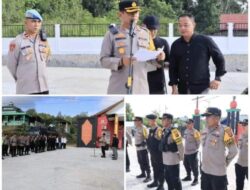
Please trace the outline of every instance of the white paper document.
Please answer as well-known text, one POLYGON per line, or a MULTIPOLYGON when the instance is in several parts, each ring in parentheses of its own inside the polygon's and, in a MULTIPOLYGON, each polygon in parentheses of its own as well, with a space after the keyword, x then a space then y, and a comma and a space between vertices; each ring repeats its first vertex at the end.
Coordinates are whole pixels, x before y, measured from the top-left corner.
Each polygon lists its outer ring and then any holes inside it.
POLYGON ((142 48, 141 48, 134 54, 133 58, 134 56, 137 60, 138 61, 142 61, 142 62, 156 59, 159 54, 163 51, 163 48, 160 49, 156 51, 153 51, 142 48))

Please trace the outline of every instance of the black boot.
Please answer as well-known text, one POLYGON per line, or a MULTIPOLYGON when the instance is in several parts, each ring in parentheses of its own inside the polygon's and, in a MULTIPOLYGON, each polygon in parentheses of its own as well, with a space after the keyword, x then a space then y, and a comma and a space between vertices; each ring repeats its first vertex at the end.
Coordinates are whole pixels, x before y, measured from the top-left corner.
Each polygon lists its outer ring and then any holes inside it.
POLYGON ((191 181, 191 179, 192 181, 191 176, 186 176, 186 177, 181 180, 184 181, 191 181))
POLYGON ((136 176, 136 178, 142 178, 146 177, 145 173, 141 173, 141 174, 136 176))
POLYGON ((195 178, 192 183, 191 186, 194 186, 198 184, 198 178, 195 178))
POLYGON ((158 186, 158 182, 156 181, 152 181, 154 182, 146 186, 149 188, 157 187, 158 186))
POLYGON ((147 176, 143 181, 145 183, 146 183, 152 180, 151 175, 149 173, 147 176))
POLYGON ((156 190, 164 190, 163 184, 160 184, 157 188, 156 190))

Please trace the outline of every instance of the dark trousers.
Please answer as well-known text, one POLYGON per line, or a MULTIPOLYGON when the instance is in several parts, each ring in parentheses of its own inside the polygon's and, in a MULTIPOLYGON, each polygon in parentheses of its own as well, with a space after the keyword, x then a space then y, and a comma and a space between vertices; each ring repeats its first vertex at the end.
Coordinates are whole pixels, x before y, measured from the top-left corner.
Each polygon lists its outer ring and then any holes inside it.
POLYGON ((105 152, 106 147, 105 146, 101 146, 102 154, 103 157, 106 157, 105 152))
POLYGON ((243 190, 244 188, 244 181, 246 177, 248 180, 248 167, 243 167, 240 165, 236 163, 235 165, 236 179, 236 190, 243 190))
POLYGON ((12 146, 11 145, 10 150, 12 157, 16 156, 16 146, 12 146))
POLYGON ((25 155, 28 155, 30 150, 30 146, 28 145, 26 145, 25 148, 25 155))
POLYGON ((197 156, 198 152, 196 152, 196 153, 188 155, 184 155, 184 161, 183 161, 185 169, 186 169, 187 175, 187 176, 191 176, 191 172, 192 170, 195 179, 198 179, 199 172, 198 171, 198 158, 197 156))
POLYGON ((154 180, 154 181, 159 183, 161 186, 164 182, 164 167, 162 157, 162 152, 152 152, 151 154, 150 152, 151 158, 151 164, 153 168, 154 180))
POLYGON ((127 149, 127 145, 126 148, 126 169, 129 169, 130 167, 130 161, 127 149))
POLYGON ((10 146, 6 145, 2 145, 2 152, 3 156, 8 156, 8 147, 10 146))
POLYGON ((225 176, 218 176, 207 174, 202 171, 201 174, 201 189, 204 190, 227 190, 227 178, 226 174, 225 176))
POLYGON ((167 183, 168 187, 168 190, 182 190, 182 186, 180 178, 180 168, 179 164, 175 165, 164 165, 164 173, 165 179, 167 183))
POLYGON ((151 173, 149 163, 148 152, 145 148, 145 150, 138 150, 137 153, 138 162, 140 166, 141 172, 145 174, 146 171, 147 175, 149 175, 151 173))

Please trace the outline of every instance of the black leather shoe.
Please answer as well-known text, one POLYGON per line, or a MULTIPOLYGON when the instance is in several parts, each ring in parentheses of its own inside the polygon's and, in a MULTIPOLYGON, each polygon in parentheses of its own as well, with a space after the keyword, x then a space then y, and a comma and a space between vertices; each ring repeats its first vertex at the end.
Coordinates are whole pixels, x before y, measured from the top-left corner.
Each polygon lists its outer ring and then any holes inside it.
POLYGON ((198 184, 198 179, 194 179, 194 180, 191 185, 192 186, 194 186, 198 184))
POLYGON ((159 185, 156 190, 164 190, 164 189, 163 185, 159 185))
POLYGON ((192 180, 190 176, 186 176, 186 177, 181 180, 183 181, 191 181, 192 180))
POLYGON ((130 169, 128 168, 126 168, 126 172, 130 172, 130 169))
POLYGON ((142 178, 146 177, 146 175, 142 173, 142 174, 136 176, 136 178, 142 178))
POLYGON ((146 186, 149 188, 157 187, 158 185, 157 181, 154 181, 154 182, 146 186))
POLYGON ((151 176, 147 176, 143 181, 145 183, 146 183, 152 180, 151 176))

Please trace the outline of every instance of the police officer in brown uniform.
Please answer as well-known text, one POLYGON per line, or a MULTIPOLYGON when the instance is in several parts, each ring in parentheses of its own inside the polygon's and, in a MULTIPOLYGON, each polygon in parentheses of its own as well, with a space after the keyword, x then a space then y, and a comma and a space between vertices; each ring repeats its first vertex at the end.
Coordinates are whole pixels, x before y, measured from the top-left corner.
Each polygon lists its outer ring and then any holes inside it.
POLYGON ((194 180, 191 185, 193 186, 197 184, 198 184, 198 156, 197 158, 198 151, 200 144, 200 135, 199 131, 194 128, 194 123, 193 119, 189 119, 186 121, 186 125, 187 129, 184 132, 185 145, 184 150, 184 166, 186 170, 187 174, 187 176, 181 181, 191 181, 191 171, 192 171, 194 176, 194 180))
POLYGON ((127 0, 119 2, 119 17, 121 21, 121 24, 119 28, 115 26, 110 26, 110 30, 106 34, 103 41, 100 56, 100 62, 103 67, 111 70, 111 76, 109 82, 108 90, 108 94, 127 94, 127 85, 132 86, 132 94, 149 94, 149 88, 147 78, 147 72, 150 71, 156 70, 156 67, 150 63, 137 61, 135 57, 132 57, 133 71, 132 80, 128 80, 129 74, 130 57, 130 53, 134 54, 141 48, 152 50, 156 49, 155 48, 152 39, 149 32, 146 28, 135 25, 139 19, 139 13, 140 9, 138 1, 134 0, 127 0), (131 43, 130 32, 134 34, 133 38, 131 43), (131 45, 132 43, 132 51, 131 49, 131 45))
POLYGON ((246 177, 248 180, 248 119, 244 119, 242 123, 241 121, 242 127, 243 125, 245 129, 238 142, 239 154, 239 155, 236 165, 235 163, 236 181, 236 190, 243 190, 244 188, 244 181, 246 177))
POLYGON ((135 143, 137 154, 138 162, 140 166, 141 172, 141 174, 135 177, 139 178, 143 178, 146 177, 143 182, 148 182, 151 180, 151 176, 150 174, 151 172, 149 164, 149 161, 147 148, 147 144, 146 139, 147 141, 148 135, 147 129, 143 124, 143 119, 144 118, 136 116, 138 117, 135 117, 134 122, 136 128, 135 135, 135 143))
POLYGON ((233 133, 230 127, 227 127, 220 124, 221 110, 215 107, 209 107, 206 111, 202 116, 206 116, 206 128, 202 132, 202 151, 201 184, 201 190, 227 190, 227 178, 226 169, 227 167, 237 154, 237 148, 234 137, 233 133), (228 153, 226 155, 226 148, 228 149, 228 153))
POLYGON ((19 35, 10 43, 8 57, 8 62, 7 66, 16 83, 16 94, 49 94, 47 78, 46 67, 50 53, 50 48, 48 43, 46 37, 43 32, 40 32, 42 21, 43 20, 40 14, 35 10, 27 10, 25 14, 25 32, 19 35))
POLYGON ((182 142, 182 138, 180 133, 178 129, 174 128, 172 125, 173 119, 173 115, 166 113, 162 116, 163 133, 163 134, 159 147, 162 152, 164 168, 164 176, 168 186, 168 190, 181 190, 182 186, 180 178, 180 161, 183 160, 184 154, 184 148, 182 142))
POLYGON ((10 139, 10 148, 11 156, 14 157, 16 156, 17 140, 17 139, 16 135, 12 135, 10 139))
POLYGON ((163 189, 164 177, 164 167, 162 157, 162 153, 159 149, 159 144, 161 140, 162 136, 162 128, 158 126, 156 122, 157 116, 153 114, 150 114, 145 117, 148 119, 150 128, 148 137, 147 141, 148 149, 150 153, 151 159, 151 164, 153 168, 154 178, 154 182, 146 186, 150 188, 157 187, 158 187, 157 190, 161 190, 163 189))

